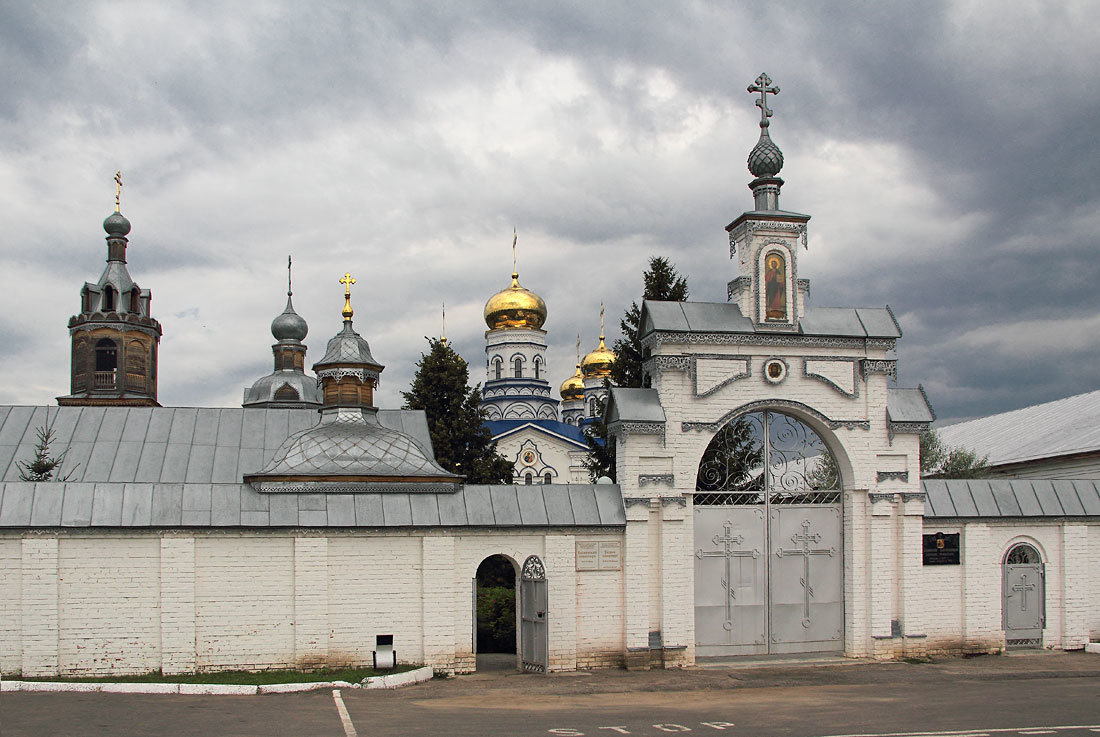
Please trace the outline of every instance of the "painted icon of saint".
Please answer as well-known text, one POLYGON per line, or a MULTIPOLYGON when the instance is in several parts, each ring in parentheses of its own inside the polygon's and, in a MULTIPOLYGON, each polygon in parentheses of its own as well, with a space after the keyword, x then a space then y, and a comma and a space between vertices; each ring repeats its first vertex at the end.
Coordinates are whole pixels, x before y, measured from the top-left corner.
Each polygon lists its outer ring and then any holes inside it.
POLYGON ((780 254, 773 253, 766 257, 764 278, 765 284, 765 316, 767 320, 787 320, 785 261, 780 254))

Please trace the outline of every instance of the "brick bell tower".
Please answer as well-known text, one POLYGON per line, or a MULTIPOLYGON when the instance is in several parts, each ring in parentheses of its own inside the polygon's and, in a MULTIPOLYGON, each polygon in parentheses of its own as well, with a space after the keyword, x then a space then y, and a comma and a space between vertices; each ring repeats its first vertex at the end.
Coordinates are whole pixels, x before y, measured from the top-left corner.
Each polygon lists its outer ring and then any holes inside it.
POLYGON ((133 282, 126 268, 126 250, 131 224, 120 212, 121 173, 116 173, 116 209, 103 223, 107 244, 107 265, 97 283, 85 283, 81 291, 81 312, 68 320, 72 343, 71 394, 56 399, 61 406, 160 406, 157 400, 157 351, 162 331, 160 323, 150 316, 151 292, 133 282))

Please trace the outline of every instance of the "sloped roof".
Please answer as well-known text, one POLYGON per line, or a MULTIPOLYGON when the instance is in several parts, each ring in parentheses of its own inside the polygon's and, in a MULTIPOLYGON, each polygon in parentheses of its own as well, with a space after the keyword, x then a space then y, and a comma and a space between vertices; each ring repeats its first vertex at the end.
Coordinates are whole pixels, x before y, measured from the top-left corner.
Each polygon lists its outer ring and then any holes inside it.
MULTIPOLYGON (((655 331, 669 332, 744 333, 767 332, 756 327, 750 319, 742 314, 738 305, 732 303, 646 301, 642 305, 640 337, 655 331)), ((799 334, 807 336, 900 338, 902 334, 889 307, 879 308, 841 308, 807 307, 799 325, 799 334)))
POLYGON ((465 486, 452 493, 350 493, 346 494, 258 493, 247 484, 109 483, 14 483, 0 483, 0 528, 92 528, 329 527, 354 528, 435 527, 609 527, 625 525, 624 503, 618 485, 581 484, 465 486))
MULTIPOLYGON (((55 437, 50 449, 55 457, 67 450, 66 458, 55 478, 79 482, 241 483, 244 475, 259 472, 290 435, 316 425, 321 417, 315 409, 125 407, 62 407, 0 406, 0 468, 2 481, 19 481, 19 461, 31 460, 37 440, 36 431, 46 423, 47 408, 55 437)), ((432 446, 424 412, 409 410, 379 410, 377 417, 382 426, 408 434, 430 453, 432 446)))
POLYGON ((612 387, 607 411, 607 424, 618 421, 631 422, 651 422, 664 423, 666 419, 657 389, 648 388, 634 388, 612 387))
POLYGON ((498 420, 486 421, 485 425, 489 430, 494 440, 513 434, 527 427, 546 434, 564 439, 577 445, 582 448, 587 448, 587 441, 581 428, 570 424, 554 420, 538 419, 525 419, 521 420, 498 420))
POLYGON ((928 402, 926 395, 922 388, 902 388, 890 387, 887 391, 887 415, 889 420, 893 422, 907 422, 930 423, 934 421, 935 414, 928 402))
POLYGON ((940 439, 948 446, 961 447, 974 451, 979 457, 988 456, 990 466, 1009 464, 1080 453, 1100 451, 1100 391, 1094 391, 1019 409, 937 428, 940 439))
POLYGON ((945 518, 1046 517, 1100 517, 1100 481, 1078 480, 985 479, 981 480, 933 480, 922 480, 922 488, 926 493, 925 516, 945 518))

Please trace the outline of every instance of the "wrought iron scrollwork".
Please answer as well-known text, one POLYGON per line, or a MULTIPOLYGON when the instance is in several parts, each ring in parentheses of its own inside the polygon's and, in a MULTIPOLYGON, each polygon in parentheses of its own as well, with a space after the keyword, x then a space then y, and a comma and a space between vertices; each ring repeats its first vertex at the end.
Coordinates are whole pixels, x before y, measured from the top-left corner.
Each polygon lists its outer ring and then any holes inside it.
POLYGON ((700 462, 697 478, 697 491, 706 493, 695 495, 694 503, 698 505, 754 505, 768 503, 778 505, 818 504, 837 502, 840 497, 840 480, 837 462, 817 432, 793 416, 771 411, 746 413, 722 427, 705 450, 700 462))
POLYGON ((532 555, 525 559, 522 568, 522 579, 529 581, 540 581, 545 579, 546 577, 544 564, 539 557, 532 555))

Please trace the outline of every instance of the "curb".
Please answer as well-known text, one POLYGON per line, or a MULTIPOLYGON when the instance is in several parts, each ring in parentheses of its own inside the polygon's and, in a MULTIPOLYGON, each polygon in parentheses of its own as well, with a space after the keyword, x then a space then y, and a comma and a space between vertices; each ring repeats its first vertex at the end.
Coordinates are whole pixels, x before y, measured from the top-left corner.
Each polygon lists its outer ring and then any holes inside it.
POLYGON ((373 689, 392 689, 427 681, 433 677, 434 673, 432 666, 425 666, 414 670, 385 676, 367 677, 362 683, 362 688, 373 689))
POLYGON ((0 684, 0 692, 59 692, 82 693, 152 694, 197 695, 247 695, 291 693, 334 688, 357 689, 393 689, 430 680, 433 676, 433 667, 427 666, 415 670, 384 676, 367 677, 361 684, 337 681, 252 685, 165 683, 65 682, 4 680, 0 684))

